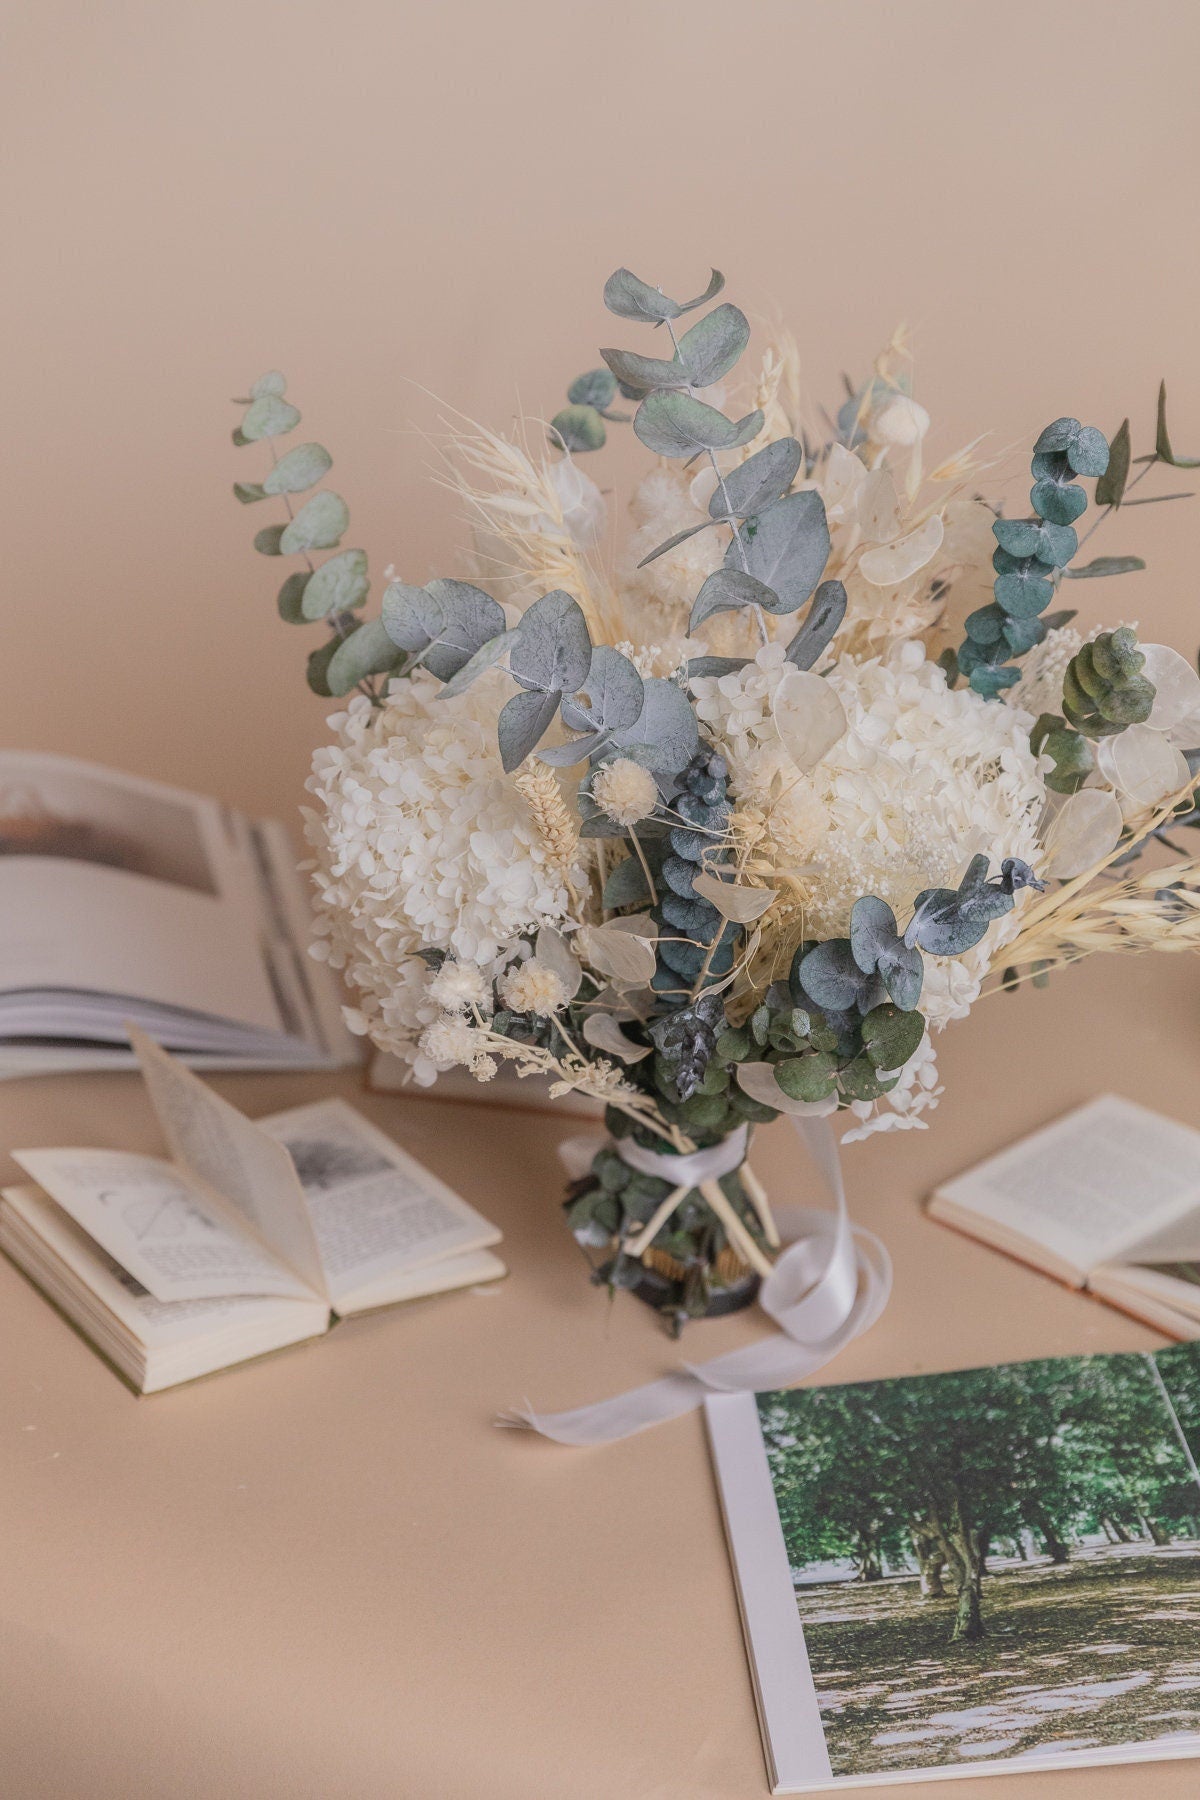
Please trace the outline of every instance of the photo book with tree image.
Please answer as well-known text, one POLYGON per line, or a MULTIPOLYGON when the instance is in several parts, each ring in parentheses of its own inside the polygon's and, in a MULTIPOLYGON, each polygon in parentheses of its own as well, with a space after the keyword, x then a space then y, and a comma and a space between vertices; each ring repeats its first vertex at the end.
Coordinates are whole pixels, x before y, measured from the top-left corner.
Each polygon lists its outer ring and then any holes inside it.
POLYGON ((36 1185, 5 1188, 0 1196, 0 1246, 136 1390, 152 1392, 322 1334, 336 1318, 497 1278, 507 1271, 491 1249, 501 1234, 453 1191, 340 1099, 325 1100, 252 1122, 135 1029, 133 1042, 169 1153, 168 1160, 105 1148, 14 1151, 15 1159, 36 1185))
POLYGON ((937 1189, 928 1202, 930 1215, 1146 1322, 1170 1336, 1186 1340, 1200 1336, 1200 1132, 1118 1096, 1094 1099, 937 1189))
POLYGON ((854 1384, 708 1398, 707 1420, 772 1789, 783 1794, 957 1776, 1200 1756, 1200 1346, 1188 1343, 1153 1354, 1077 1356, 854 1384))
POLYGON ((3 750, 0 764, 0 1077, 133 1066, 125 1024, 131 1020, 198 1068, 328 1068, 356 1063, 360 1049, 343 1024, 337 982, 329 969, 306 954, 311 912, 290 835, 278 821, 255 821, 209 798, 57 755, 3 750))

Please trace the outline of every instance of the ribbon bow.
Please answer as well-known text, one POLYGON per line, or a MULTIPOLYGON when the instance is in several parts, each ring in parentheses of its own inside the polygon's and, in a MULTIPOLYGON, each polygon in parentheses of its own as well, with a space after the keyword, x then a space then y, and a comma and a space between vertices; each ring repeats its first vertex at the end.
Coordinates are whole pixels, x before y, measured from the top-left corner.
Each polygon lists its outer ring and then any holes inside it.
MULTIPOLYGON (((498 1423, 530 1429, 561 1444, 584 1446, 612 1442, 697 1408, 708 1393, 764 1390, 786 1386, 826 1365, 846 1344, 872 1326, 886 1306, 893 1282, 888 1250, 874 1234, 850 1223, 836 1139, 827 1118, 791 1117, 833 1203, 833 1209, 788 1207, 777 1214, 782 1251, 763 1279, 757 1304, 779 1329, 769 1337, 697 1365, 685 1364, 676 1372, 598 1403, 552 1414, 539 1414, 528 1407, 503 1416, 498 1423)), ((690 1187, 719 1189, 718 1176, 738 1166, 745 1153, 745 1129, 715 1146, 680 1158, 620 1145, 624 1159, 648 1174, 663 1175, 684 1192, 690 1187)), ((584 1140, 573 1139, 560 1150, 572 1161, 583 1153, 584 1140)))

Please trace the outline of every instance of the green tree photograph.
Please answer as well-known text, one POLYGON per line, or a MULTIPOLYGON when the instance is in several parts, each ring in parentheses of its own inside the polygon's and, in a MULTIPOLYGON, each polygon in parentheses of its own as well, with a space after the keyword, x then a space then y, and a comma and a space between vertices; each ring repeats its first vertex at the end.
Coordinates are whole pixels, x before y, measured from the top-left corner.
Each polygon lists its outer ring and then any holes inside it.
POLYGON ((943 1374, 759 1395, 759 1416, 834 1775, 857 1775, 1191 1737, 1200 1725, 1200 1344, 1157 1353, 1063 1358, 943 1374))

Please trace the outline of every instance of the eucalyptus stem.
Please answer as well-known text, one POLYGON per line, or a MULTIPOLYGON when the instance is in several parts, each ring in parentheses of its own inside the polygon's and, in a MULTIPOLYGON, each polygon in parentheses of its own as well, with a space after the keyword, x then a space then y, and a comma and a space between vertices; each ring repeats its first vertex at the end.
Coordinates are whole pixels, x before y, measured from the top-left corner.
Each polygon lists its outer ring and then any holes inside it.
MULTIPOLYGON (((725 480, 713 449, 708 448, 706 452, 720 492, 726 515, 725 522, 730 525, 733 540, 744 573, 750 574, 748 554, 732 506, 725 480)), ((768 644, 769 638, 761 608, 756 602, 751 607, 758 628, 762 645, 768 644)), ((676 356, 679 346, 672 321, 668 318, 665 322, 676 356)), ((689 382, 688 393, 695 393, 694 387, 689 382)))

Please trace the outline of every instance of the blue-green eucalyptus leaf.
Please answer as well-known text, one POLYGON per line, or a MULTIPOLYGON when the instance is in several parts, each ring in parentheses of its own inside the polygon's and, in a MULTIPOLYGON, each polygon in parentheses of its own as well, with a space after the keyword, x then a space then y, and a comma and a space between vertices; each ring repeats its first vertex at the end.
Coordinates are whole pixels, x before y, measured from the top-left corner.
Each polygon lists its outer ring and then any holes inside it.
POLYGON ((837 579, 821 582, 817 588, 807 615, 785 651, 787 661, 797 668, 807 670, 813 667, 840 627, 847 608, 846 587, 837 579))
POLYGON ((300 421, 301 415, 296 408, 276 394, 269 393, 253 400, 242 420, 239 430, 245 443, 288 434, 300 421))
POLYGON ((1046 520, 1063 526, 1070 525, 1086 510, 1087 498, 1083 490, 1073 483, 1061 483, 1051 479, 1038 479, 1031 490, 1031 501, 1036 511, 1046 520))
POLYGON ((559 703, 557 693, 526 691, 512 696, 500 711, 497 722, 497 733, 503 768, 512 773, 536 747, 556 717, 559 703))
POLYGON ((255 503, 267 497, 265 488, 261 484, 236 482, 233 485, 233 493, 240 503, 245 504, 255 503))
POLYGON ((718 521, 714 518, 683 529, 657 546, 638 564, 638 568, 643 568, 700 532, 714 527, 718 521))
POLYGON ((498 665, 511 648, 519 632, 519 628, 510 632, 501 632, 483 644, 446 683, 437 697, 441 699, 451 698, 464 691, 481 675, 487 670, 498 665))
POLYGON ((727 566, 715 571, 706 578, 697 595, 689 621, 689 632, 696 630, 706 619, 722 612, 735 611, 747 606, 757 605, 765 611, 774 613, 783 610, 778 595, 764 583, 738 567, 727 566))
POLYGON ((563 590, 554 590, 533 603, 522 616, 520 634, 509 660, 510 670, 522 685, 548 693, 575 693, 584 685, 591 662, 592 648, 584 614, 576 601, 563 590))
POLYGON ((725 279, 722 273, 714 268, 711 272, 710 279, 704 291, 692 299, 680 304, 678 309, 680 313, 686 313, 710 302, 724 288, 725 279))
POLYGON ((798 965, 797 976, 802 990, 814 1004, 826 1012, 843 1013, 855 1007, 861 998, 869 992, 873 977, 860 969, 854 957, 849 938, 836 938, 822 943, 803 956, 798 965))
POLYGON ((1042 611, 1052 600, 1054 593, 1053 585, 1039 572, 1044 566, 1035 561, 1015 571, 998 576, 994 584, 995 602, 1008 614, 1017 618, 1028 618, 1042 611))
MULTIPOLYGON (((741 537, 749 573, 775 591, 779 598, 772 611, 783 613, 797 611, 806 602, 818 584, 831 550, 823 500, 816 491, 806 490, 783 497, 742 526, 741 537)), ((726 567, 737 567, 741 561, 737 544, 732 542, 726 556, 726 567)))
POLYGON ((326 668, 326 678, 331 694, 338 696, 348 693, 361 681, 372 675, 383 673, 395 667, 401 659, 396 647, 384 629, 380 619, 365 621, 338 642, 326 668))
POLYGON ((682 309, 678 303, 632 274, 628 269, 620 268, 609 277, 605 284, 603 296, 605 306, 618 316, 636 321, 657 324, 680 315, 682 309))
POLYGON ((617 393, 617 384, 611 372, 605 368, 596 368, 588 371, 576 378, 569 386, 567 396, 570 404, 588 406, 601 411, 610 406, 617 393))
POLYGON ((903 1010, 909 1011, 917 1007, 923 982, 923 965, 920 951, 906 944, 898 929, 892 908, 878 896, 864 896, 855 903, 851 913, 850 942, 855 962, 864 974, 878 973, 892 1001, 903 1010))
POLYGON ((690 457, 702 449, 732 449, 750 441, 762 430, 763 414, 757 411, 734 423, 716 409, 686 392, 655 392, 643 401, 634 419, 634 431, 641 441, 655 453, 670 457, 690 457))
POLYGON ((1083 427, 1066 447, 1065 454, 1074 473, 1084 477, 1102 477, 1107 470, 1109 458, 1108 444, 1102 432, 1093 427, 1083 427))
POLYGON ((602 903, 605 909, 612 910, 648 903, 651 898, 644 871, 640 859, 633 855, 617 865, 608 876, 603 890, 602 903))
POLYGON ((1076 553, 1078 546, 1077 534, 1072 527, 1052 524, 1039 519, 1021 520, 998 519, 993 525, 993 533, 1001 549, 1016 559, 1036 558, 1051 568, 1064 566, 1076 553))
POLYGON ((786 493, 799 470, 803 459, 802 447, 796 439, 787 437, 770 443, 724 475, 722 484, 715 489, 709 503, 709 510, 714 519, 724 517, 727 505, 734 517, 745 519, 757 514, 786 493))
POLYGON ((721 380, 735 365, 749 342, 750 328, 748 320, 739 308, 729 303, 723 303, 701 319, 680 338, 676 354, 686 370, 688 380, 693 387, 707 387, 721 380))
POLYGON ((997 605, 990 604, 972 611, 964 621, 964 628, 968 636, 974 643, 987 647, 1001 642, 1006 615, 997 605))
POLYGON ((644 680, 630 660, 611 646, 601 645, 593 650, 587 675, 580 690, 588 704, 582 705, 569 697, 564 699, 562 711, 565 725, 574 730, 606 731, 632 727, 640 717, 644 702, 644 680))
POLYGON ((339 638, 331 637, 328 641, 312 652, 307 659, 306 670, 306 678, 309 688, 316 694, 324 698, 333 698, 333 692, 329 685, 327 677, 329 664, 340 643, 339 638))
POLYGON ((593 731, 557 745, 538 749, 538 759, 554 767, 566 767, 582 762, 603 749, 610 739, 607 731, 593 731))
POLYGON ((263 489, 267 494, 278 495, 302 492, 316 485, 332 466, 332 458, 324 447, 315 443, 298 445, 285 454, 263 479, 263 489))
POLYGON ((611 740, 613 747, 634 758, 657 775, 677 772, 685 768, 698 748, 699 738, 696 718, 687 696, 674 683, 661 678, 652 677, 645 680, 642 712, 632 726, 613 732, 611 740))
POLYGON ((751 659, 744 657, 732 657, 709 655, 689 659, 685 666, 685 678, 690 681, 695 678, 714 677, 718 678, 726 674, 737 672, 746 667, 751 659))
POLYGON ((381 602, 381 616, 383 624, 394 644, 411 654, 418 654, 426 649, 438 634, 442 624, 442 610, 435 598, 423 588, 392 580, 384 591, 381 602))
POLYGON ((682 389, 689 385, 688 372, 678 360, 654 358, 613 348, 602 348, 600 352, 626 398, 641 397, 656 391, 682 389))
POLYGON ((593 405, 573 404, 555 414, 550 423, 551 440, 555 446, 572 453, 590 452, 602 448, 606 440, 606 428, 599 412, 593 405))
POLYGON ((285 527, 279 523, 262 528, 253 539, 254 548, 261 554, 275 556, 282 554, 282 543, 285 527))
POLYGON ((1063 574, 1070 579, 1085 579, 1105 577, 1143 570, 1147 567, 1144 560, 1135 556, 1101 556, 1080 567, 1066 568, 1063 574))
POLYGON ((1047 629, 1043 618, 1036 616, 1025 618, 1009 617, 1005 618, 1002 629, 1002 640, 1008 655, 1024 655, 1045 640, 1047 629))
POLYGON ((482 646, 505 632, 506 621, 502 607, 487 593, 470 583, 454 579, 436 578, 427 584, 425 592, 437 603, 441 616, 440 626, 422 657, 422 663, 440 680, 447 681, 457 674, 482 646))
POLYGON ((1064 416, 1051 423, 1040 434, 1033 447, 1034 455, 1040 455, 1066 451, 1082 429, 1080 421, 1072 417, 1064 416))
POLYGON ((323 490, 312 496, 284 529, 281 544, 283 552, 289 554, 333 547, 338 544, 349 523, 349 512, 344 500, 333 491, 323 490))
POLYGON ((363 604, 369 592, 368 558, 365 552, 359 549, 349 549, 327 559, 311 576, 307 576, 301 612, 305 620, 316 620, 337 612, 352 611, 363 604))

